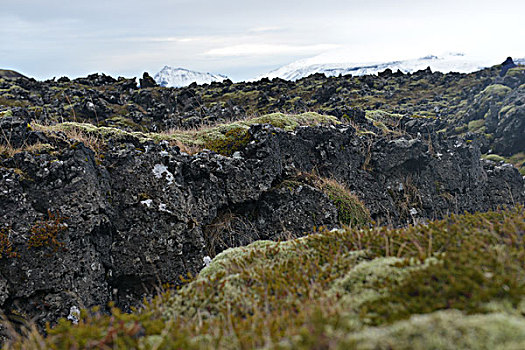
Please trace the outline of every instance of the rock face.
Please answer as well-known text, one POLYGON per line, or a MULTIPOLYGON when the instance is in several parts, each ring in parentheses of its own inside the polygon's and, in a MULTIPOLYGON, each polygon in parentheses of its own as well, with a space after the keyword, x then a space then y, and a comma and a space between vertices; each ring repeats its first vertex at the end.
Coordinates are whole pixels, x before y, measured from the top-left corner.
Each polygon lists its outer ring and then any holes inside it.
POLYGON ((439 217, 451 212, 483 210, 525 201, 524 182, 514 167, 480 160, 479 148, 460 139, 426 138, 408 135, 390 139, 359 135, 352 126, 298 128, 292 133, 267 125, 255 125, 249 130, 253 141, 231 158, 207 151, 191 156, 165 143, 141 142, 134 138, 109 140, 102 158, 84 145, 61 134, 50 136, 30 129, 26 120, 5 116, 0 122, 1 131, 15 148, 40 144, 49 145, 39 151, 21 151, 10 157, 3 157, 0 163, 0 216, 4 240, 0 262, 0 302, 4 311, 34 317, 41 323, 67 316, 73 309, 107 304, 111 299, 124 308, 134 305, 161 283, 176 283, 181 275, 198 272, 203 266, 205 256, 215 254, 228 247, 246 244, 258 239, 280 239, 300 236, 314 226, 338 226, 337 209, 325 193, 307 184, 284 185, 283 181, 300 172, 316 172, 319 176, 332 177, 345 184, 361 198, 375 221, 397 225, 439 217), (55 234, 55 240, 44 240, 41 246, 31 243, 42 227, 55 234), (9 246, 17 253, 16 258, 8 254, 9 246))

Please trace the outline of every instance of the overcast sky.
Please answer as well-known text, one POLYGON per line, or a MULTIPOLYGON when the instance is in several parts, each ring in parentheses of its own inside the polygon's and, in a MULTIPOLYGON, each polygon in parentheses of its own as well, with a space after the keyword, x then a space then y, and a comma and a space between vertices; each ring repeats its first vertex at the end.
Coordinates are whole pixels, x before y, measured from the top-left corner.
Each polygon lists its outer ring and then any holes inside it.
POLYGON ((225 74, 236 80, 249 79, 290 62, 326 52, 342 50, 349 53, 347 61, 362 62, 412 58, 452 51, 494 60, 498 63, 508 56, 525 57, 525 0, 494 1, 478 0, 261 0, 126 0, 70 0, 0 0, 0 68, 14 69, 37 79, 44 79, 63 76, 77 77, 96 72, 132 77, 148 71, 153 75, 165 65, 225 74))

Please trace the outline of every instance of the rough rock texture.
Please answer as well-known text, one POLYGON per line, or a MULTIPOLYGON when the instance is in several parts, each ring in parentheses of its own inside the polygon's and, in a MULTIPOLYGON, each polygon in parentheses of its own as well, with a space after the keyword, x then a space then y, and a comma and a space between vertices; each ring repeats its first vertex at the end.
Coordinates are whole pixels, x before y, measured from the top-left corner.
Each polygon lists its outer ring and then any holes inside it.
MULTIPOLYGON (((522 85, 507 96, 503 102, 501 109, 497 113, 491 112, 489 116, 490 120, 495 120, 491 124, 492 128, 487 131, 493 132, 495 136, 494 141, 493 151, 498 154, 507 155, 511 155, 525 150, 525 85, 522 85)), ((525 78, 525 70, 523 74, 525 78)))
POLYGON ((60 316, 67 316, 72 307, 88 307, 114 300, 122 307, 133 305, 160 283, 178 281, 179 276, 200 271, 206 255, 215 254, 228 247, 246 244, 258 239, 281 239, 297 236, 317 225, 338 226, 336 209, 324 193, 306 184, 292 187, 281 185, 282 181, 298 173, 316 171, 320 176, 333 177, 344 183, 362 199, 376 221, 398 225, 442 216, 450 212, 485 210, 501 205, 524 202, 524 181, 514 167, 481 161, 478 147, 458 139, 431 139, 402 137, 390 139, 359 135, 352 126, 324 127, 301 127, 291 133, 266 125, 255 125, 250 130, 254 140, 232 158, 205 151, 191 157, 166 143, 140 143, 137 139, 110 140, 102 158, 82 144, 58 134, 54 137, 30 130, 27 121, 5 116, 0 123, 1 130, 15 147, 26 147, 43 142, 51 147, 40 151, 20 151, 11 157, 2 157, 0 164, 0 217, 2 226, 19 256, 0 258, 0 302, 4 311, 35 317, 40 322, 56 320, 60 316), (42 247, 29 247, 28 242, 36 227, 46 222, 53 229, 53 215, 63 218, 68 227, 57 231, 57 241, 65 244, 61 248, 48 243, 42 247))
POLYGON ((518 66, 514 63, 514 62, 511 57, 509 57, 500 65, 502 66, 501 69, 500 76, 505 76, 508 70, 514 68, 518 66))
POLYGON ((154 79, 146 72, 144 72, 143 75, 142 79, 139 80, 139 81, 141 88, 149 88, 158 86, 154 79))

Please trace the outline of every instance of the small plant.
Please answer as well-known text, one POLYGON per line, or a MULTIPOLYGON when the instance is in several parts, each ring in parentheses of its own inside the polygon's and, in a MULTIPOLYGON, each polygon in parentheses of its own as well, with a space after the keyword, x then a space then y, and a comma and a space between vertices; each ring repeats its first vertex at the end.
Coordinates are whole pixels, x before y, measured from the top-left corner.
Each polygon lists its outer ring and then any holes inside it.
POLYGON ((360 228, 365 226, 371 222, 370 213, 361 200, 346 187, 335 179, 320 177, 314 173, 300 173, 291 179, 284 180, 279 186, 289 188, 293 188, 305 183, 318 189, 328 196, 335 206, 337 210, 338 216, 340 223, 354 228, 360 228))
POLYGON ((259 238, 258 236, 254 235, 256 231, 250 222, 235 214, 228 211, 218 215, 212 223, 204 227, 203 231, 206 242, 206 252, 208 256, 215 257, 219 252, 231 247, 235 247, 241 245, 246 245, 259 238))
POLYGON ((0 229, 0 258, 14 258, 19 256, 19 255, 15 250, 9 236, 10 228, 8 227, 0 229))
POLYGON ((330 199, 333 202, 337 209, 339 221, 343 224, 353 227, 362 227, 370 223, 371 219, 369 210, 364 205, 358 197, 350 192, 346 187, 335 180, 332 179, 320 178, 320 188, 330 199))
POLYGON ((52 247, 55 253, 61 248, 64 248, 65 243, 58 241, 58 236, 61 232, 65 232, 67 230, 67 226, 64 222, 67 218, 62 216, 58 213, 54 213, 48 210, 48 219, 36 222, 32 227, 30 231, 30 236, 27 244, 29 248, 52 247))
POLYGON ((486 160, 494 161, 495 162, 505 162, 506 160, 505 158, 499 155, 495 154, 488 154, 486 155, 482 155, 482 158, 486 160))

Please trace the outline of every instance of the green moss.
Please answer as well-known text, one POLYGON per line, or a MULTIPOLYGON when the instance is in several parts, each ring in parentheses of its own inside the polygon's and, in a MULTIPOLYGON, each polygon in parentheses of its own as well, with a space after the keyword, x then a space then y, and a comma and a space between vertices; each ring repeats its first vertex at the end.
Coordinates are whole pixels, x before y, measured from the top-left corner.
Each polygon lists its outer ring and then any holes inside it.
MULTIPOLYGON (((127 131, 114 127, 97 126, 87 123, 66 122, 48 126, 39 125, 35 124, 35 127, 45 131, 70 131, 79 130, 88 134, 100 136, 104 140, 111 139, 137 138, 140 142, 151 141, 159 142, 163 140, 180 142, 186 146, 207 148, 218 153, 229 156, 238 150, 242 149, 250 140, 250 136, 248 130, 251 125, 264 123, 268 123, 289 131, 293 130, 299 126, 306 125, 333 125, 339 123, 335 117, 322 115, 312 112, 295 115, 290 115, 279 113, 272 114, 226 124, 222 124, 193 131, 180 130, 167 133, 149 133, 137 131, 127 131)), ((122 123, 130 122, 117 117, 112 119, 122 123)), ((135 126, 136 129, 141 126, 135 126)))
POLYGON ((460 225, 447 226, 446 234, 442 231, 430 231, 433 249, 439 251, 438 245, 446 252, 440 264, 431 265, 424 269, 413 272, 406 280, 400 283, 390 282, 387 296, 362 305, 361 314, 375 324, 389 323, 410 317, 410 315, 430 313, 438 310, 454 308, 471 314, 485 312, 487 302, 494 300, 505 300, 514 306, 518 305, 525 294, 525 282, 522 278, 525 264, 521 257, 525 255, 525 250, 519 232, 525 228, 525 221, 520 217, 500 217, 497 223, 501 229, 508 227, 503 232, 498 229, 493 231, 484 229, 483 216, 467 215, 460 225), (494 232, 501 232, 498 236, 494 232))
POLYGON ((467 131, 468 129, 468 125, 465 124, 454 128, 454 132, 457 134, 461 134, 467 131))
POLYGON ((217 134, 212 137, 209 135, 206 140, 204 146, 206 148, 226 156, 230 156, 237 151, 242 150, 248 144, 251 139, 251 136, 246 128, 242 127, 232 128, 228 130, 223 134, 217 134))
POLYGON ((517 67, 509 69, 505 75, 505 77, 519 77, 523 78, 525 75, 525 67, 519 66, 521 67, 517 67))
POLYGON ((522 176, 525 176, 525 152, 520 152, 511 156, 506 159, 507 162, 513 164, 519 171, 522 176))
POLYGON ((427 268, 431 264, 437 263, 438 259, 432 258, 427 259, 422 263, 414 259, 407 265, 403 259, 394 257, 386 257, 370 260, 366 260, 358 264, 345 275, 335 281, 333 285, 326 295, 340 295, 339 304, 351 313, 347 315, 360 324, 363 322, 358 317, 360 308, 367 303, 373 302, 377 300, 381 300, 388 296, 388 287, 390 283, 401 283, 410 277, 411 272, 427 268))
POLYGON ((293 115, 278 113, 274 113, 251 119, 248 120, 248 125, 257 124, 269 124, 287 131, 291 131, 300 126, 317 125, 321 124, 330 125, 340 124, 337 118, 312 112, 302 113, 303 114, 293 115))
POLYGON ((123 116, 119 115, 112 117, 105 120, 104 122, 111 125, 112 124, 118 127, 125 128, 126 128, 133 131, 138 131, 147 132, 146 128, 136 123, 132 120, 123 116))
POLYGON ((34 127, 44 131, 50 132, 69 131, 74 131, 78 130, 86 133, 100 136, 106 140, 112 138, 117 139, 122 139, 126 138, 135 137, 142 141, 146 141, 151 139, 147 134, 139 132, 131 132, 125 131, 121 129, 113 127, 98 127, 92 124, 88 123, 68 122, 58 123, 54 125, 45 126, 34 123, 34 127))
POLYGON ((344 342, 348 348, 363 349, 407 349, 420 350, 433 349, 437 350, 460 349, 485 350, 502 349, 519 349, 525 347, 525 319, 521 317, 511 316, 504 314, 494 314, 469 316, 455 310, 438 312, 426 315, 414 316, 409 320, 396 323, 388 327, 378 328, 370 328, 347 337, 344 342))
POLYGON ((0 113, 0 118, 5 117, 10 117, 14 114, 12 114, 12 110, 8 109, 10 110, 2 111, 0 113))
POLYGON ((505 158, 499 155, 495 154, 486 154, 481 156, 483 157, 481 158, 488 160, 496 162, 505 162, 506 160, 505 158))
POLYGON ((482 133, 485 131, 484 124, 485 126, 485 121, 484 119, 480 119, 478 120, 474 120, 469 122, 468 125, 468 131, 473 132, 478 132, 482 133))
POLYGON ((0 105, 3 105, 9 107, 26 107, 30 104, 28 101, 15 99, 15 97, 9 94, 5 94, 2 96, 0 96, 0 105))
POLYGON ((324 180, 320 186, 322 191, 327 195, 337 208, 338 218, 341 223, 350 226, 359 228, 371 223, 370 213, 357 196, 353 194, 343 186, 335 181, 331 180, 324 180))
POLYGON ((501 84, 494 84, 487 86, 481 93, 485 95, 496 96, 500 98, 503 97, 512 90, 511 88, 501 84))
POLYGON ((509 105, 507 105, 501 108, 499 112, 499 115, 502 116, 506 114, 512 114, 516 111, 517 107, 515 105, 511 104, 509 105))

